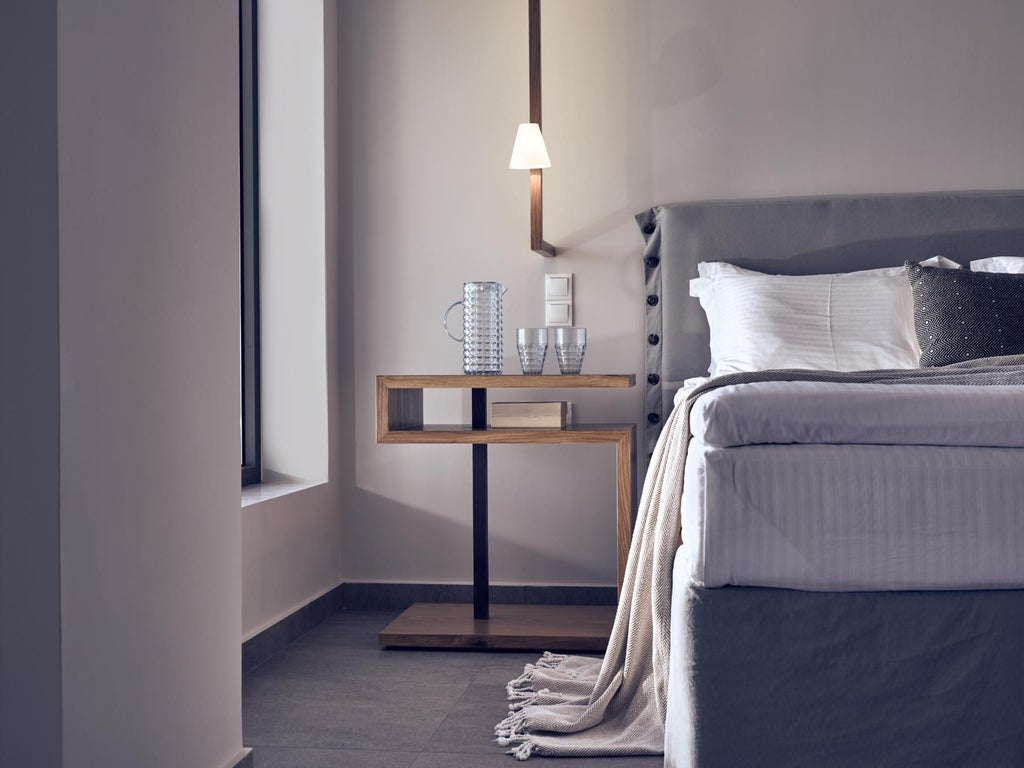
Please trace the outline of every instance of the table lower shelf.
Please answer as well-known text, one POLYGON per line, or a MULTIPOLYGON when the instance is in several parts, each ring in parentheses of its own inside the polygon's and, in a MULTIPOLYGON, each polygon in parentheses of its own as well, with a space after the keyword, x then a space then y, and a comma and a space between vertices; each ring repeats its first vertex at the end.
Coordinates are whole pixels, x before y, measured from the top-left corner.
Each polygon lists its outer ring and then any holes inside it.
POLYGON ((491 604, 489 620, 473 619, 473 606, 469 604, 415 603, 379 633, 379 647, 406 648, 467 648, 512 650, 605 651, 615 616, 615 606, 580 606, 491 604))

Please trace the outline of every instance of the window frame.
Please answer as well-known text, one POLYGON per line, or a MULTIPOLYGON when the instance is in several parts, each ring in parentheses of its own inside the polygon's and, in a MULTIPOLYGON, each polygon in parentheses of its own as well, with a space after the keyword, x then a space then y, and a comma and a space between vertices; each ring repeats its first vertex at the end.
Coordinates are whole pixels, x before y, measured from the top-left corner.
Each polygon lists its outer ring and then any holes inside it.
POLYGON ((239 0, 240 110, 240 235, 241 289, 240 293, 241 329, 241 486, 258 484, 262 478, 261 436, 259 242, 259 174, 257 0, 239 0))

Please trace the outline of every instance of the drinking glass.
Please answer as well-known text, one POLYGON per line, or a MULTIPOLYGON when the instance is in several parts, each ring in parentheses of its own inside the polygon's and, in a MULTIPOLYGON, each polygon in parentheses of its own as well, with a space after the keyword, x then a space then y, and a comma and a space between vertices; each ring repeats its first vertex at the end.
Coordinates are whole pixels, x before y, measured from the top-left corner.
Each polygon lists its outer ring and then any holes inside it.
POLYGON ((575 375, 580 373, 586 345, 586 329, 574 327, 555 327, 554 332, 554 340, 556 356, 561 374, 566 375, 575 375))
POLYGON ((528 375, 537 375, 542 374, 548 345, 548 328, 518 328, 517 333, 517 346, 523 374, 528 375))

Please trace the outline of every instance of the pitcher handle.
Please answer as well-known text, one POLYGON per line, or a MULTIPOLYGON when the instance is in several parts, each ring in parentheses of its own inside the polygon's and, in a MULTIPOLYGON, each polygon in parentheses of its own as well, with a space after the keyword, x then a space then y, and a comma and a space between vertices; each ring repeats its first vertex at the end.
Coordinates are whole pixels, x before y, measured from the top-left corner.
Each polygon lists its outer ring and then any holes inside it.
POLYGON ((443 316, 443 328, 448 337, 457 342, 462 343, 464 339, 462 338, 457 338, 453 336, 448 327, 448 320, 451 310, 457 306, 463 304, 462 300, 453 303, 447 308, 443 316))

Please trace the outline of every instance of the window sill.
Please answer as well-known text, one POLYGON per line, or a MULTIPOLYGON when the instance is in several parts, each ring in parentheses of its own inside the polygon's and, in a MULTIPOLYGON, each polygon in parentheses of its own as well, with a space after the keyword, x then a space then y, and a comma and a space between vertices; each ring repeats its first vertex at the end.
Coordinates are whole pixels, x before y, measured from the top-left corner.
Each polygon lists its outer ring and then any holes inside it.
POLYGON ((327 481, 318 481, 300 480, 295 478, 282 477, 267 479, 260 483, 241 487, 241 504, 242 508, 312 488, 323 484, 327 481))

